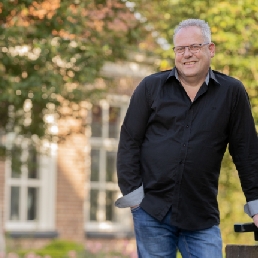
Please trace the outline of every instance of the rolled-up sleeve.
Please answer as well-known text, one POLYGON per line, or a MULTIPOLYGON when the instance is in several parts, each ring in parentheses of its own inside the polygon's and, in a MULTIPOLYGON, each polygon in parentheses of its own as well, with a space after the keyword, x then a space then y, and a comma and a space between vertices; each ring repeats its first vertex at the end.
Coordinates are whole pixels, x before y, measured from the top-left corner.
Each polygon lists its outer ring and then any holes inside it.
POLYGON ((245 213, 249 215, 251 217, 252 217, 257 214, 258 214, 258 200, 253 200, 255 201, 251 201, 247 203, 244 205, 244 209, 245 213))
POLYGON ((143 185, 132 192, 128 193, 130 194, 125 195, 117 200, 115 203, 115 206, 119 208, 125 208, 134 206, 140 204, 144 196, 143 185))

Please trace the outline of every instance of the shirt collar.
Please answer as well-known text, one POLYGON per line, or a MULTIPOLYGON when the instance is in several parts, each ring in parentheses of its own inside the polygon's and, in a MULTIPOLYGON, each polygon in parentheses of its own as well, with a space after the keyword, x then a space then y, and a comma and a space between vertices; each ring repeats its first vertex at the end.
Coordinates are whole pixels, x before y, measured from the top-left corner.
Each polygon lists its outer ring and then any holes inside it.
MULTIPOLYGON (((215 77, 215 75, 211 69, 212 68, 209 68, 209 72, 208 72, 206 77, 205 80, 206 85, 210 84, 209 83, 210 78, 214 80, 215 82, 219 84, 219 83, 215 77)), ((179 81, 178 75, 178 71, 177 71, 176 67, 174 67, 169 74, 167 78, 167 81, 170 77, 174 77, 179 81)))

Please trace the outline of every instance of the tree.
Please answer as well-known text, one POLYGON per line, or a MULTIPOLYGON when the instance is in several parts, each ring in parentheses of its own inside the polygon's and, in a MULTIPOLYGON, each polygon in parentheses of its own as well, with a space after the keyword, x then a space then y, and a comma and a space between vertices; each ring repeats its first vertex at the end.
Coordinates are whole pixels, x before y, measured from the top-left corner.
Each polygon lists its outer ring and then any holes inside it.
POLYGON ((86 0, 82 1, 78 0, 71 1, 67 0, 18 0, 14 1, 4 0, 0 2, 0 77, 0 128, 4 133, 12 131, 27 136, 36 135, 43 138, 48 136, 46 114, 55 114, 59 117, 64 116, 65 112, 60 112, 60 105, 64 103, 72 109, 73 118, 80 120, 81 125, 85 123, 84 112, 80 113, 82 100, 92 98, 102 90, 100 89, 92 88, 91 83, 100 76, 101 68, 106 61, 113 61, 126 58, 126 50, 130 47, 137 47, 140 42, 137 38, 139 33, 143 33, 140 23, 126 6, 124 2, 119 0, 86 0))

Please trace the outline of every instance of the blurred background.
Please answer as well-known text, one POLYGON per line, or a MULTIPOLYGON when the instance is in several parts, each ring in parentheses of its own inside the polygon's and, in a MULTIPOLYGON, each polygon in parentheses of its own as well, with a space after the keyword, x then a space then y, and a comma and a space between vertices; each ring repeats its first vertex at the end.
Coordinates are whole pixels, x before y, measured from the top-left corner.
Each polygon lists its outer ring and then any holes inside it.
MULTIPOLYGON (((133 90, 145 76, 155 72, 170 69, 174 64, 174 57, 172 39, 174 27, 182 20, 189 18, 200 18, 208 22, 212 32, 212 40, 216 46, 216 54, 212 61, 212 68, 240 79, 244 84, 249 96, 256 124, 258 124, 258 0, 252 0, 161 0, 137 0, 133 1, 119 0, 2 0, 0 4, 0 163, 0 257, 116 257, 131 258, 136 257, 134 236, 130 211, 126 209, 116 209, 113 202, 121 195, 117 185, 116 172, 116 154, 120 128, 133 90)), ((233 224, 252 221, 243 211, 245 200, 239 181, 238 174, 227 151, 223 161, 218 196, 221 215, 221 227, 224 247, 228 244, 256 244, 252 233, 234 233, 233 224)))

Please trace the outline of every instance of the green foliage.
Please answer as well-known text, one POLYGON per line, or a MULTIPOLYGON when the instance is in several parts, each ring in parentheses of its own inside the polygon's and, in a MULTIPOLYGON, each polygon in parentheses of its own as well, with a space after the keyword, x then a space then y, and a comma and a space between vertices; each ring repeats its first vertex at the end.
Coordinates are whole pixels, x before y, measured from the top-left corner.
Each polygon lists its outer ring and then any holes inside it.
POLYGON ((109 250, 110 251, 104 250, 100 250, 93 252, 84 249, 83 245, 82 245, 75 242, 63 240, 54 240, 44 247, 44 248, 36 250, 19 250, 15 252, 15 253, 19 255, 20 258, 25 258, 29 256, 27 255, 31 255, 28 257, 35 258, 43 257, 60 258, 69 258, 73 257, 82 258, 88 257, 86 258, 115 258, 113 257, 120 258, 128 258, 131 256, 128 254, 123 254, 122 252, 109 250))
MULTIPOLYGON (((62 117, 59 107, 65 100, 71 103, 79 103, 84 100, 98 96, 104 89, 98 89, 90 86, 100 75, 100 71, 105 61, 114 61, 125 58, 127 49, 138 46, 138 36, 142 30, 132 12, 126 7, 124 2, 119 0, 109 1, 93 1, 89 0, 79 1, 38 0, 34 1, 30 0, 14 1, 5 0, 0 3, 0 102, 0 129, 30 136, 35 135, 42 137, 47 135, 47 126, 44 118, 46 113, 55 113, 62 117), (26 110, 26 102, 29 98, 31 106, 26 110)), ((74 110, 73 118, 78 118, 78 110, 74 110)))
POLYGON ((83 246, 74 242, 62 240, 54 240, 44 248, 44 249, 48 251, 55 250, 63 250, 64 252, 68 252, 69 250, 82 251, 84 249, 83 246))
POLYGON ((47 245, 43 248, 38 250, 21 250, 17 252, 20 256, 24 256, 30 253, 36 254, 42 256, 48 255, 52 258, 67 258, 69 257, 69 253, 74 252, 77 254, 77 257, 85 257, 83 256, 79 256, 84 254, 84 247, 81 245, 77 243, 71 241, 59 240, 54 240, 47 245))

